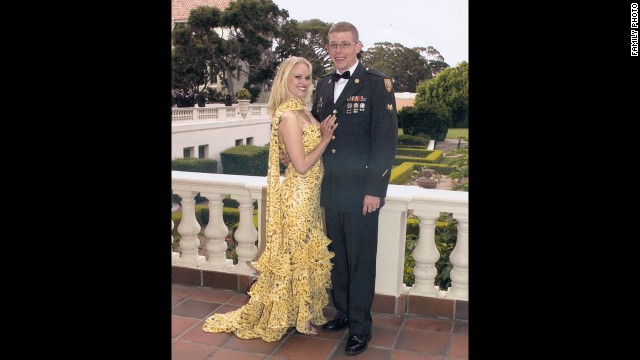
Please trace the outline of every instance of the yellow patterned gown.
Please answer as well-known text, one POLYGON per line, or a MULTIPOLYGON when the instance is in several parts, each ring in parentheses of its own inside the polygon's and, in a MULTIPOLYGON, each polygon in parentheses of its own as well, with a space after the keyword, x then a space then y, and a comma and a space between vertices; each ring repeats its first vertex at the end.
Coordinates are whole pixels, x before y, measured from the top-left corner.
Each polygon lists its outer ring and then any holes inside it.
MULTIPOLYGON (((202 330, 206 332, 233 332, 241 339, 261 338, 268 342, 277 341, 294 325, 299 332, 308 332, 304 325, 307 320, 316 325, 321 325, 327 322, 322 309, 329 303, 326 288, 330 287, 330 272, 332 265, 330 261, 334 254, 328 250, 329 240, 321 229, 320 188, 324 171, 321 158, 305 175, 298 174, 290 164, 286 169, 284 181, 280 183, 279 147, 286 151, 283 144, 279 144, 278 131, 282 113, 288 110, 304 110, 302 100, 288 100, 278 108, 272 122, 269 152, 269 162, 267 180, 266 247, 258 260, 251 263, 260 273, 258 279, 251 288, 249 302, 237 310, 222 314, 215 314, 206 319, 202 330)), ((321 140, 319 125, 306 127, 302 134, 305 153, 309 153, 321 140)))

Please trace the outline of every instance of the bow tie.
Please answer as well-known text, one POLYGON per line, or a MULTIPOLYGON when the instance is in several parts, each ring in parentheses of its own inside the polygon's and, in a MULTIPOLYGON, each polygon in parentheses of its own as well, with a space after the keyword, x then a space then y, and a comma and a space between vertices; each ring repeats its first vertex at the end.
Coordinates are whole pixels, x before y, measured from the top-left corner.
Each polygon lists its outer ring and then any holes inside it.
POLYGON ((335 73, 332 76, 333 81, 336 82, 341 78, 348 79, 350 78, 350 71, 347 71, 342 74, 342 75, 335 73))

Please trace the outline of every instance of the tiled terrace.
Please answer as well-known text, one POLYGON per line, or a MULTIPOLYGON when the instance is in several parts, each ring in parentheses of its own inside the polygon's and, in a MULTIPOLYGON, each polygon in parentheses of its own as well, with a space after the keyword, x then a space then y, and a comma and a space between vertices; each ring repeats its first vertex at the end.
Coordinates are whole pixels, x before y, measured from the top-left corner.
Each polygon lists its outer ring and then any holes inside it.
MULTIPOLYGON (((319 335, 315 337, 300 335, 292 328, 280 341, 269 343, 260 339, 246 340, 239 339, 232 334, 220 333, 206 333, 202 331, 203 320, 214 313, 233 311, 247 302, 248 296, 241 292, 180 284, 173 282, 172 286, 171 321, 171 351, 173 360, 256 360, 261 359, 278 360, 331 360, 356 358, 370 360, 460 360, 469 358, 468 313, 468 302, 458 302, 455 307, 454 316, 449 318, 417 315, 406 315, 399 317, 373 312, 372 338, 366 351, 356 356, 347 356, 344 352, 348 330, 333 332, 325 332, 319 329, 319 335)), ((329 319, 334 318, 335 310, 331 307, 326 307, 325 316, 329 319)))

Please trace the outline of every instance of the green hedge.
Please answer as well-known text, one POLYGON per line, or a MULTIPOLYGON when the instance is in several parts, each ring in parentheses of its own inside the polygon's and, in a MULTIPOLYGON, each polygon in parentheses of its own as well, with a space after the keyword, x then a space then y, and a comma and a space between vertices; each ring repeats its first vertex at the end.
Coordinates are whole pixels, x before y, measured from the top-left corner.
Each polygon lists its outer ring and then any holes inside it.
POLYGON ((208 173, 217 173, 217 162, 215 159, 199 158, 181 158, 172 160, 171 165, 171 169, 177 171, 197 172, 208 173))
POLYGON ((443 152, 440 150, 434 150, 424 159, 428 162, 431 162, 435 164, 439 163, 441 159, 443 156, 443 152))
POLYGON ((229 174, 255 176, 266 176, 268 168, 268 154, 269 150, 267 146, 242 145, 238 146, 235 146, 220 153, 223 170, 223 174, 229 174))
POLYGON ((404 185, 409 178, 411 177, 414 170, 414 163, 410 162, 404 162, 397 166, 392 169, 390 176, 389 183, 397 185, 404 185))
POLYGON ((402 134, 398 136, 398 145, 414 145, 427 146, 431 140, 430 136, 426 135, 420 136, 415 136, 402 134))
POLYGON ((414 162, 406 161, 408 162, 403 162, 399 165, 393 168, 390 177, 389 183, 396 185, 405 185, 407 181, 412 175, 414 170, 419 170, 423 167, 427 167, 433 170, 436 174, 443 175, 447 175, 456 170, 455 169, 446 164, 436 164, 424 162, 414 162))
POLYGON ((412 157, 425 158, 435 150, 428 150, 425 148, 416 148, 398 147, 396 151, 396 156, 403 156, 412 157))
POLYGON ((404 154, 407 153, 414 153, 419 155, 417 156, 396 155, 393 164, 397 165, 401 164, 405 162, 411 162, 420 163, 435 164, 439 163, 443 156, 443 152, 440 150, 429 150, 421 151, 414 149, 403 149, 400 153, 404 154), (418 156, 423 154, 423 152, 427 156, 418 156))

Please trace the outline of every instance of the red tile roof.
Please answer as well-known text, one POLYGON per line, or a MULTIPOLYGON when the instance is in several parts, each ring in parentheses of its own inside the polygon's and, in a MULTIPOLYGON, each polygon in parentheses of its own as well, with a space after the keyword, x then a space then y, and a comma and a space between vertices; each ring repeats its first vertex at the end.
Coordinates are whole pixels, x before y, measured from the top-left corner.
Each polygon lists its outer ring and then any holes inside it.
POLYGON ((414 106, 415 98, 405 99, 396 97, 396 110, 398 111, 407 106, 414 106))
POLYGON ((189 13, 191 10, 199 6, 208 6, 215 7, 221 10, 226 9, 233 0, 172 0, 172 13, 171 17, 172 23, 180 20, 185 21, 188 19, 189 13))

